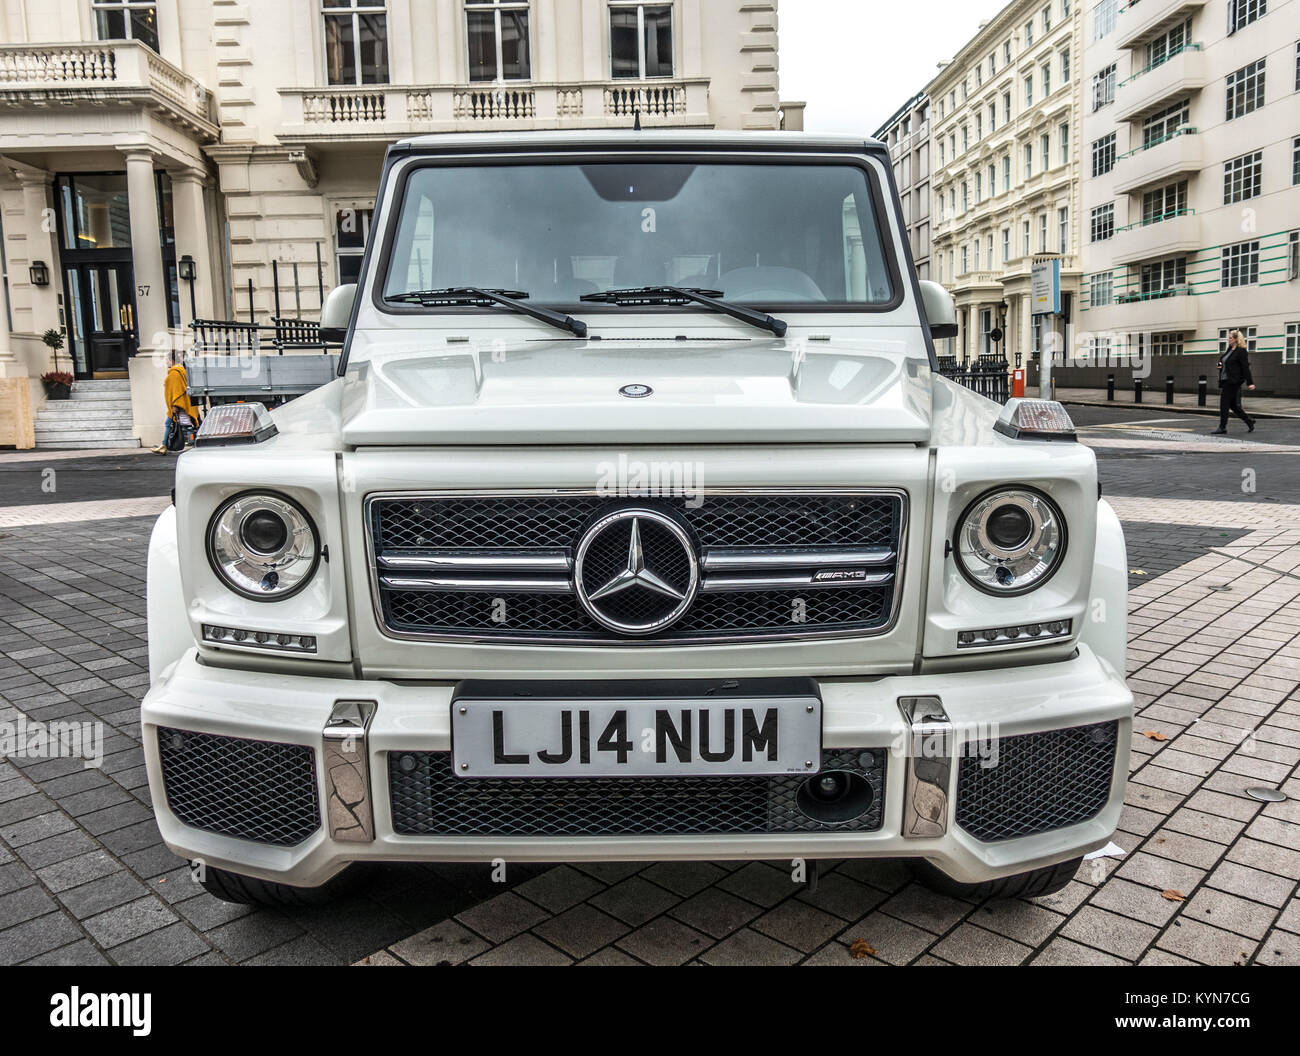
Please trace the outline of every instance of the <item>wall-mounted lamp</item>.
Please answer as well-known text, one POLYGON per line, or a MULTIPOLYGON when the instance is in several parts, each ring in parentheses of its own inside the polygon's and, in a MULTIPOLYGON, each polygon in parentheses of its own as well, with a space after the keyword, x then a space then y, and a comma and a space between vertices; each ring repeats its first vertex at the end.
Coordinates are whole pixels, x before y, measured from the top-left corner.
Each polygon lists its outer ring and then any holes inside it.
POLYGON ((49 269, 46 263, 42 261, 34 261, 29 268, 29 274, 31 285, 39 287, 45 287, 49 285, 49 269))
POLYGON ((177 273, 180 279, 188 283, 191 306, 191 319, 197 318, 196 302, 194 284, 196 277, 196 263, 191 255, 185 254, 178 261, 177 273))

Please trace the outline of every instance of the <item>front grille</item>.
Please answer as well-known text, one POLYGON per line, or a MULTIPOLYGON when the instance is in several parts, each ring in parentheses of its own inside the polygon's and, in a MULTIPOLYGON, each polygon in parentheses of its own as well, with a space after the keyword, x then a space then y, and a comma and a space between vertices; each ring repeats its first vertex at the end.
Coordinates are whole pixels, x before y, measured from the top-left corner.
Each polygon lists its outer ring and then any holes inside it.
POLYGON ((822 770, 847 770, 861 775, 872 788, 871 806, 858 818, 838 824, 813 821, 800 811, 795 800, 803 775, 752 777, 500 778, 456 778, 447 752, 390 753, 388 770, 393 828, 398 834, 430 836, 639 836, 874 831, 881 827, 886 751, 882 749, 838 749, 822 751, 822 770))
MULTIPOLYGON (((905 503, 901 493, 868 492, 851 494, 707 494, 693 504, 683 497, 639 501, 590 495, 440 496, 378 497, 367 502, 367 527, 377 572, 375 586, 378 614, 386 630, 400 637, 472 637, 482 640, 598 642, 668 642, 880 633, 890 627, 900 582, 905 503), (687 530, 701 559, 724 550, 733 561, 751 556, 756 566, 776 555, 807 578, 848 551, 879 549, 889 556, 869 569, 876 583, 822 585, 756 585, 753 589, 700 592, 683 617, 654 633, 630 638, 593 620, 572 590, 574 556, 583 531, 604 515, 628 506, 665 512, 687 530), (508 571, 531 558, 550 561, 545 592, 519 576, 502 580, 491 573, 508 571), (471 568, 453 587, 434 575, 419 583, 421 562, 431 567, 471 568)), ((606 604, 617 621, 635 621, 663 606, 663 599, 635 589, 606 604)), ((684 573, 661 546, 656 568, 677 587, 684 573)), ((589 565, 588 588, 615 573, 610 558, 589 565)), ((650 561, 650 535, 642 531, 650 561)))
POLYGON ((980 841, 993 842, 1049 831, 1089 820, 1101 812, 1109 797, 1116 760, 1118 722, 1110 722, 998 739, 996 765, 982 767, 980 759, 969 755, 958 761, 956 824, 980 841))
POLYGON ((279 846, 296 846, 321 827, 314 754, 308 746, 229 737, 161 727, 157 731, 167 807, 184 824, 214 833, 279 846))

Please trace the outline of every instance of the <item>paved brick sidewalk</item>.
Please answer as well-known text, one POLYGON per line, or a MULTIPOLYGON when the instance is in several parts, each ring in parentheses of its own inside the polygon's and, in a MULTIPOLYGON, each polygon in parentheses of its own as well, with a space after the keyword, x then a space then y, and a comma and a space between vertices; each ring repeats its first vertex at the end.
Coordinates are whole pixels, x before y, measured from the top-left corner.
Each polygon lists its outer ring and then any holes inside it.
POLYGON ((0 528, 0 722, 103 719, 107 726, 104 767, 86 770, 76 760, 0 760, 0 963, 460 962, 1033 963, 1129 961, 1300 964, 1300 779, 1300 507, 1273 504, 1113 498, 1129 529, 1136 583, 1131 595, 1132 681, 1140 706, 1127 807, 1116 840, 1126 855, 1090 861, 1066 890, 1048 899, 976 905, 934 895, 913 884, 897 864, 830 862, 814 895, 792 885, 785 863, 510 867, 510 890, 492 884, 485 866, 375 868, 365 889, 328 909, 283 913, 227 906, 204 894, 162 844, 148 809, 136 711, 145 673, 143 559, 151 517, 0 528), (1292 799, 1266 807, 1243 795, 1252 783, 1284 788, 1292 799), (877 952, 855 961, 847 947, 859 937, 877 952))

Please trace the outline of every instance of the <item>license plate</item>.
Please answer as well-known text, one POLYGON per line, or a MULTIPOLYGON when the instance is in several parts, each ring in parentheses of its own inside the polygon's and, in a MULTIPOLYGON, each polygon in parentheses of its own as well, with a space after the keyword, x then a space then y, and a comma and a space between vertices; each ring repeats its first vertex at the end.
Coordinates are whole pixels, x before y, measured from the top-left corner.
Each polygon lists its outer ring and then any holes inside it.
POLYGON ((651 698, 641 699, 501 700, 465 699, 452 701, 452 749, 454 773, 463 778, 536 777, 812 774, 819 769, 821 738, 821 701, 815 695, 704 700, 651 698))

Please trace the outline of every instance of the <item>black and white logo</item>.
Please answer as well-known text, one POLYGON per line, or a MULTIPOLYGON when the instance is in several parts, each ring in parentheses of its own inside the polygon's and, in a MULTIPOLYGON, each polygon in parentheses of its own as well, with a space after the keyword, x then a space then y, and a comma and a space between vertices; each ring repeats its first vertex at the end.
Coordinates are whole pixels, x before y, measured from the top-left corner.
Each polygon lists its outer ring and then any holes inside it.
POLYGON ((618 390, 621 396, 635 399, 647 397, 653 393, 653 389, 649 385, 638 383, 632 383, 623 386, 618 390))
POLYGON ((609 513, 592 524, 579 540, 575 558, 574 585, 580 603, 591 618, 604 627, 626 635, 647 635, 665 629, 679 620, 691 606, 699 586, 699 564, 693 543, 685 528, 668 515, 647 509, 627 508, 609 513))
POLYGON ((831 582, 844 582, 848 583, 865 581, 867 577, 867 569, 833 569, 817 571, 812 578, 812 582, 818 583, 831 582))

